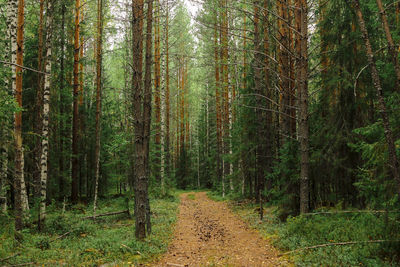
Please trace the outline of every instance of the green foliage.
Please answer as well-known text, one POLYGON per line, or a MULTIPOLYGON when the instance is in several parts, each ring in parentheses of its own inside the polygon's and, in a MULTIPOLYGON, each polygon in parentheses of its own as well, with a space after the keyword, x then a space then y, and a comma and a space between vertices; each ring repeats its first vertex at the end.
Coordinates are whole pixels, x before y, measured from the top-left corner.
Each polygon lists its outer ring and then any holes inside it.
MULTIPOLYGON (((135 239, 134 232, 134 220, 126 215, 105 217, 99 218, 95 221, 89 220, 82 220, 82 217, 90 215, 93 207, 75 208, 67 209, 66 213, 62 215, 57 211, 53 213, 49 212, 44 233, 39 233, 33 229, 27 229, 22 232, 18 243, 14 238, 14 230, 12 218, 0 215, 0 222, 2 226, 0 230, 0 258, 4 258, 15 253, 21 253, 9 260, 9 264, 18 264, 30 262, 40 265, 51 265, 88 266, 99 265, 107 263, 124 265, 145 263, 153 260, 167 250, 168 243, 171 239, 177 212, 178 200, 175 194, 170 199, 159 199, 151 201, 153 229, 153 234, 147 240, 142 242, 135 239)), ((98 214, 118 210, 123 210, 126 206, 124 197, 100 199, 98 214)))
MULTIPOLYGON (((257 205, 243 202, 239 205, 235 204, 233 208, 241 217, 255 228, 259 230, 261 234, 272 242, 278 248, 284 252, 317 245, 353 241, 384 240, 400 240, 400 226, 399 215, 394 213, 389 213, 387 217, 383 214, 364 213, 336 214, 307 216, 289 217, 284 224, 278 218, 279 209, 270 206, 266 211, 265 217, 262 223, 259 222, 257 211, 256 212, 257 205)), ((313 249, 300 250, 288 254, 290 259, 298 266, 400 266, 399 263, 400 256, 399 252, 400 242, 387 242, 389 243, 363 244, 359 244, 340 246, 329 246, 313 249)))
POLYGON ((280 151, 280 157, 277 164, 273 168, 273 172, 266 177, 267 181, 271 181, 271 186, 267 193, 267 199, 271 199, 271 202, 281 207, 281 213, 283 220, 290 214, 294 215, 298 213, 299 201, 298 197, 299 185, 299 174, 300 168, 299 163, 298 142, 294 141, 289 141, 284 144, 280 151))
MULTIPOLYGON (((349 143, 349 146, 362 156, 363 162, 357 171, 358 180, 355 184, 360 192, 360 198, 364 199, 368 199, 368 204, 374 208, 398 209, 398 184, 391 177, 391 171, 388 165, 388 155, 386 142, 381 120, 353 131, 358 136, 357 143, 349 143)), ((399 128, 400 124, 398 117, 399 111, 397 107, 399 98, 399 94, 393 94, 388 99, 388 107, 391 109, 394 116, 391 122, 395 129, 399 128)), ((400 157, 399 140, 397 140, 396 144, 397 154, 400 157)), ((399 134, 397 130, 395 134, 399 134)))

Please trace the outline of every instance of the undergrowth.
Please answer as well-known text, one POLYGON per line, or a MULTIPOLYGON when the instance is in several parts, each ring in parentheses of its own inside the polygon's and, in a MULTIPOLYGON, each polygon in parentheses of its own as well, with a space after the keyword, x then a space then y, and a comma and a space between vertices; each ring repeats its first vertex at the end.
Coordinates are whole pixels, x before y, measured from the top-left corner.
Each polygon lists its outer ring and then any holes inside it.
MULTIPOLYGON (((127 266, 134 264, 150 262, 166 251, 173 232, 173 225, 176 221, 178 198, 176 196, 168 198, 151 200, 152 216, 152 235, 142 242, 135 239, 135 220, 126 214, 98 218, 94 221, 81 218, 92 215, 93 206, 78 205, 69 207, 64 214, 54 207, 49 207, 48 215, 44 232, 39 233, 34 226, 27 228, 15 236, 12 218, 1 215, 0 222, 0 260, 15 255, 8 260, 0 263, 10 265, 31 263, 36 265, 51 266, 97 266, 107 263, 114 265, 127 266)), ((97 214, 126 209, 127 205, 124 196, 100 200, 97 214)))
MULTIPOLYGON (((306 216, 289 217, 286 222, 281 222, 278 218, 279 210, 275 207, 265 207, 263 222, 259 221, 259 206, 250 201, 241 200, 236 196, 236 201, 228 197, 231 209, 258 231, 283 253, 289 252, 286 256, 298 266, 400 266, 400 242, 370 243, 365 243, 341 246, 337 245, 311 249, 297 250, 303 248, 323 244, 356 241, 381 240, 400 240, 400 219, 398 214, 394 213, 385 214, 357 213, 340 214, 340 213, 306 216)), ((214 193, 208 193, 213 200, 227 200, 214 193)))

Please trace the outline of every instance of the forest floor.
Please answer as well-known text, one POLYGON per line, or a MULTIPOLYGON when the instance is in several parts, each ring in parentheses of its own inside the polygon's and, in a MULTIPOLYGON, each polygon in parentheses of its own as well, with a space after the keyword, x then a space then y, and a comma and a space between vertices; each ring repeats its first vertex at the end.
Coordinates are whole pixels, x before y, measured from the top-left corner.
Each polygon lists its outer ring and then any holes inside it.
POLYGON ((233 214, 225 202, 217 202, 209 199, 205 192, 198 192, 196 193, 185 193, 181 195, 181 201, 174 239, 170 245, 167 253, 156 263, 152 266, 261 266, 286 266, 291 265, 286 261, 278 257, 278 251, 255 230, 250 229, 238 216, 233 214))

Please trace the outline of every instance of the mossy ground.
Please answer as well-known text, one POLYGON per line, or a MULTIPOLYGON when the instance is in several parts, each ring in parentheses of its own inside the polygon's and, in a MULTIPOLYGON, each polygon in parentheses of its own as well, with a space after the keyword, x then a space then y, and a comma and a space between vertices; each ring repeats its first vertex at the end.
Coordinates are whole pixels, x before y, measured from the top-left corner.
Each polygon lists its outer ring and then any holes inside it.
MULTIPOLYGON (((151 201, 152 215, 152 230, 153 234, 144 241, 138 241, 135 237, 135 220, 126 214, 99 218, 95 221, 81 219, 91 215, 93 207, 89 206, 78 205, 67 208, 65 213, 61 214, 60 207, 49 207, 45 231, 39 233, 34 225, 22 231, 17 242, 14 232, 14 226, 11 218, 0 214, 0 260, 15 254, 19 254, 0 264, 10 265, 28 263, 47 266, 98 266, 104 264, 109 264, 121 266, 129 266, 134 264, 150 262, 166 251, 173 234, 173 226, 176 221, 179 202, 178 198, 176 196, 166 199, 155 199, 151 201), (69 232, 65 237, 56 239, 62 235, 69 232)), ((127 209, 126 197, 112 197, 100 200, 97 214, 127 209)))

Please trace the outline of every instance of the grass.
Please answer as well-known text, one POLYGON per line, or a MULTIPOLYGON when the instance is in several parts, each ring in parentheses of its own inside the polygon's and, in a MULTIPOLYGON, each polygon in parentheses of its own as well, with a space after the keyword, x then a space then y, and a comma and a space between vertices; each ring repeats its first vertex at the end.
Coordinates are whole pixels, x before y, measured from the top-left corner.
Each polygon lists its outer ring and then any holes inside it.
MULTIPOLYGON (((384 215, 376 215, 368 213, 356 213, 290 217, 286 222, 281 222, 277 216, 279 210, 275 207, 265 207, 263 222, 259 221, 258 206, 252 202, 242 200, 238 201, 229 200, 230 208, 252 227, 258 230, 263 237, 267 239, 282 252, 293 251, 297 249, 316 245, 340 242, 375 240, 400 240, 400 224, 398 215, 391 213, 386 221, 384 215)), ((367 244, 361 244, 341 246, 332 246, 295 252, 289 254, 288 258, 298 266, 400 266, 400 242, 391 242, 389 243, 367 244)), ((214 200, 227 200, 211 192, 207 194, 214 200)))
MULTIPOLYGON (((135 220, 126 214, 99 218, 94 222, 90 220, 83 220, 82 217, 91 216, 92 206, 86 207, 81 205, 69 207, 63 216, 55 207, 50 207, 46 223, 46 232, 38 233, 36 229, 30 228, 23 230, 17 241, 14 237, 13 222, 10 217, 0 216, 0 260, 17 253, 18 255, 3 263, 12 265, 32 262, 38 265, 51 266, 65 265, 70 266, 97 266, 107 263, 125 266, 153 261, 167 250, 168 244, 172 237, 173 231, 173 226, 176 221, 177 210, 179 202, 176 196, 172 199, 155 199, 151 201, 152 215, 152 235, 142 242, 135 239, 135 220), (56 239, 67 232, 71 232, 63 238, 56 239)), ((97 214, 126 209, 125 197, 105 199, 100 201, 97 214)))
POLYGON ((188 194, 187 197, 192 200, 195 200, 195 195, 193 194, 188 194))

